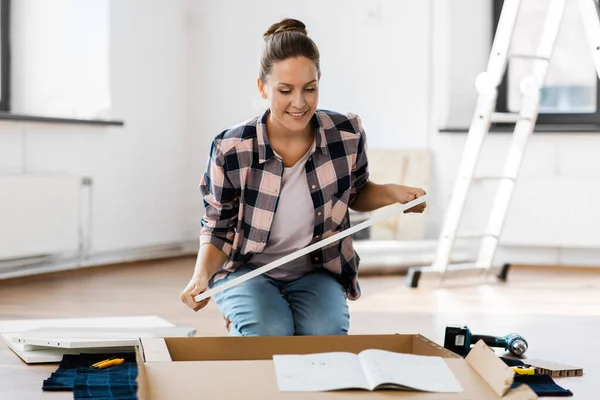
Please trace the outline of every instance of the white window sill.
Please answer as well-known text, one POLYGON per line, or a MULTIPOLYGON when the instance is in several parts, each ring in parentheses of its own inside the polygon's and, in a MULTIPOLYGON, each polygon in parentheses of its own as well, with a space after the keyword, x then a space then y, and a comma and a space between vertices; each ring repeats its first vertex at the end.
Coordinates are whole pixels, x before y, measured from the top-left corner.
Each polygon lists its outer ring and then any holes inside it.
POLYGON ((32 115, 16 114, 4 112, 0 112, 0 120, 19 121, 30 122, 49 123, 72 124, 88 125, 111 126, 124 126, 124 120, 113 120, 91 119, 82 119, 59 117, 38 116, 32 115))

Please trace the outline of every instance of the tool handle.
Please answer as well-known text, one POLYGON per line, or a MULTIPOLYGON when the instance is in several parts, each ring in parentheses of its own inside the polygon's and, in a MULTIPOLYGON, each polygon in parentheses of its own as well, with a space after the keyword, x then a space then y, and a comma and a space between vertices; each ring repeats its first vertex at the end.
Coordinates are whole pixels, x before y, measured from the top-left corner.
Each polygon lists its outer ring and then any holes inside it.
POLYGON ((471 338, 471 342, 474 344, 480 340, 483 340, 485 344, 491 347, 499 347, 506 348, 506 341, 504 338, 486 335, 472 335, 471 338))

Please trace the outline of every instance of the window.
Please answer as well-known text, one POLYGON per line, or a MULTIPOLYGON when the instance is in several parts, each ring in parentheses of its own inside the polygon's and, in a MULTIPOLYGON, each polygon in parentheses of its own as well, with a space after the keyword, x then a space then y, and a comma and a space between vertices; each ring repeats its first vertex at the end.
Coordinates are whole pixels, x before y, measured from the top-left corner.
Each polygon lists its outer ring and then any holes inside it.
POLYGON ((0 73, 0 120, 123 126, 123 121, 112 118, 110 87, 110 0, 81 1, 77 0, 50 1, 44 0, 20 1, 0 0, 0 73), (9 23, 17 29, 10 29, 9 23))
MULTIPOLYGON (((545 84, 541 91, 541 99, 537 124, 600 124, 600 85, 581 18, 577 1, 567 1, 545 84)), ((511 44, 511 53, 520 54, 535 54, 546 15, 551 0, 521 0, 520 10, 515 27, 513 40, 511 44)), ((504 78, 499 88, 497 106, 498 112, 519 112, 521 96, 519 89, 521 79, 530 73, 533 60, 525 58, 514 58, 509 60, 504 78)), ((504 0, 494 0, 493 16, 494 20, 493 28, 495 33, 504 0)))
POLYGON ((9 40, 9 34, 10 30, 9 23, 10 19, 9 0, 0 0, 0 111, 9 111, 10 103, 10 63, 9 40))

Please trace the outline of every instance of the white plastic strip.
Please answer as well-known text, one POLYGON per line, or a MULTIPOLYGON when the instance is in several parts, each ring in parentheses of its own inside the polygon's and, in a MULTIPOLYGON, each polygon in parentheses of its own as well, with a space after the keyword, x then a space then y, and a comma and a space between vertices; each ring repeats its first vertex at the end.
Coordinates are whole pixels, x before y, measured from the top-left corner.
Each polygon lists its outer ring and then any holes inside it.
POLYGON ((428 194, 404 204, 390 206, 386 207, 383 211, 379 212, 373 217, 348 229, 281 258, 263 266, 202 293, 194 297, 195 301, 199 302, 220 292, 237 285, 280 266, 286 263, 302 256, 310 253, 347 236, 351 235, 376 223, 396 215, 427 201, 428 194))

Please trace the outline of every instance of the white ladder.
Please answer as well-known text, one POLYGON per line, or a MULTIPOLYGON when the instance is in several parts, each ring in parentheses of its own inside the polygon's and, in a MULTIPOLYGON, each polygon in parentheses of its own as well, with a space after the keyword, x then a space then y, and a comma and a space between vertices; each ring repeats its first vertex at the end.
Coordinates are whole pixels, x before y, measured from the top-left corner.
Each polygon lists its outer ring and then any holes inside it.
POLYGON ((539 110, 540 92, 546 78, 564 11, 565 1, 577 1, 598 75, 600 78, 600 21, 595 0, 551 0, 536 54, 529 55, 510 55, 509 51, 521 0, 505 0, 503 6, 494 38, 486 71, 479 74, 475 82, 478 93, 478 100, 468 135, 449 205, 446 212, 434 261, 430 267, 414 267, 409 269, 406 284, 411 287, 417 287, 420 279, 426 276, 432 276, 441 282, 452 277, 478 276, 487 277, 493 269, 500 280, 506 280, 509 266, 492 266, 528 139, 534 130, 539 110), (505 162, 501 176, 475 177, 475 171, 484 140, 492 122, 506 122, 515 123, 512 141, 505 162), (472 180, 498 180, 499 184, 486 228, 483 232, 457 233, 472 180), (534 59, 530 75, 521 81, 522 105, 519 113, 495 113, 498 89, 505 73, 508 58, 524 58, 534 59), (449 264, 454 244, 456 238, 481 238, 481 244, 476 263, 449 264))

